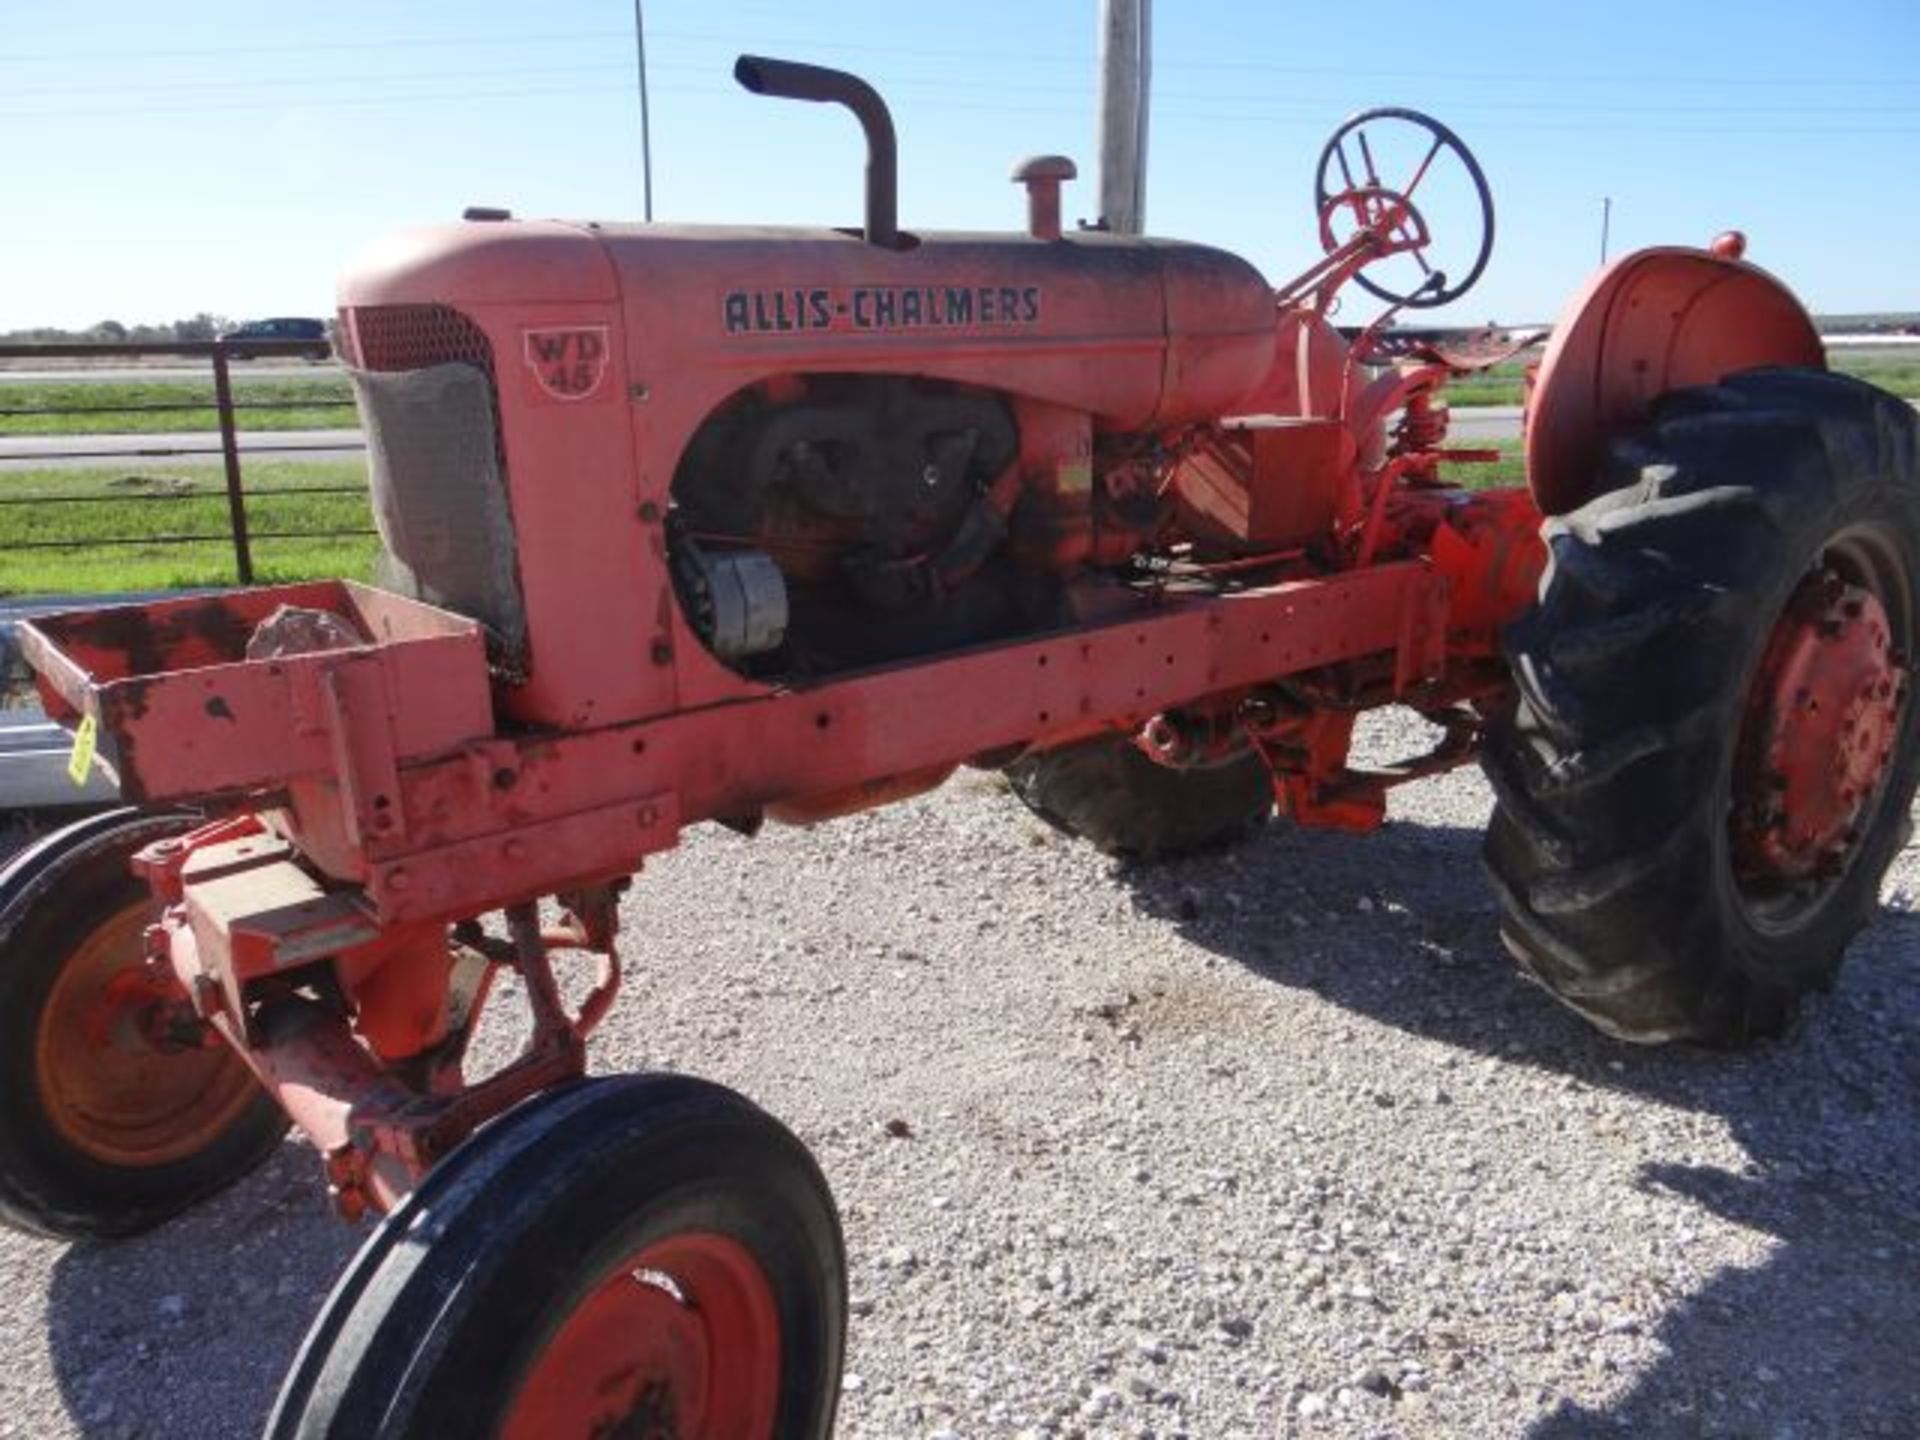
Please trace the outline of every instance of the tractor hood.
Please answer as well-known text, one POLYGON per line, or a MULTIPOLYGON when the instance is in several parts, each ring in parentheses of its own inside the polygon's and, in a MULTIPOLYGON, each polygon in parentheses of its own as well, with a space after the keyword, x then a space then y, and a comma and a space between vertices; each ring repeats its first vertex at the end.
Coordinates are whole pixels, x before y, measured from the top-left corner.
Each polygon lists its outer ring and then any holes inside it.
POLYGON ((616 225, 491 221, 404 232, 367 252, 339 289, 343 312, 371 306, 434 305, 460 310, 512 350, 515 326, 543 324, 550 313, 613 306, 620 320, 629 379, 656 388, 697 376, 725 377, 729 388, 777 373, 882 371, 928 375, 1003 389, 1089 412, 1114 429, 1188 423, 1229 411, 1268 376, 1275 353, 1272 293, 1255 267, 1224 251, 1185 243, 1090 233, 1049 240, 1007 233, 904 235, 898 248, 883 248, 831 229, 616 225))

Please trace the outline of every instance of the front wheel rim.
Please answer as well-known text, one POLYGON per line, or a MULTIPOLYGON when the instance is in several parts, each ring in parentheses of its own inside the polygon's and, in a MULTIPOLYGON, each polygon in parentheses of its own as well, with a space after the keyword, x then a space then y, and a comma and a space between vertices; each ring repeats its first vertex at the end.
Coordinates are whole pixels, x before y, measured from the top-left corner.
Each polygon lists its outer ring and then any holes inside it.
POLYGON ((36 1078, 45 1118, 62 1141, 98 1162, 126 1169, 152 1168, 188 1159, 212 1146, 237 1122, 258 1095, 257 1084, 243 1063, 224 1046, 167 1052, 153 1046, 128 1016, 102 1034, 98 1021, 114 977, 141 963, 141 940, 150 907, 143 900, 109 916, 79 938, 62 961, 41 1012, 35 1035, 36 1078))
POLYGON ((774 1433, 780 1383, 781 1339, 777 1305, 764 1268, 739 1240, 716 1232, 687 1231, 649 1243, 614 1264, 561 1321, 520 1386, 501 1430, 502 1440, 768 1440, 774 1433))

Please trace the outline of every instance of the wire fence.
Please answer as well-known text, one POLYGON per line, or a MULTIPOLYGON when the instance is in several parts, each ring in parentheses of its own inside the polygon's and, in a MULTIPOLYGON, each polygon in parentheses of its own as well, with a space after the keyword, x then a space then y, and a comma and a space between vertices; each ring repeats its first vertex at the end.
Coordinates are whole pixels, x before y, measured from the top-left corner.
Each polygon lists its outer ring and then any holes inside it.
POLYGON ((363 453, 351 397, 323 394, 255 398, 235 391, 232 364, 245 360, 319 358, 321 341, 217 340, 201 342, 97 344, 53 343, 0 345, 0 548, 16 554, 221 545, 231 548, 233 579, 243 585, 255 583, 255 542, 363 539, 374 535, 363 472, 357 483, 280 483, 266 489, 248 487, 248 463, 363 453), (219 464, 224 484, 223 525, 209 531, 163 521, 168 514, 196 517, 208 510, 209 493, 184 477, 127 476, 110 489, 74 487, 42 493, 8 494, 8 472, 116 465, 137 466, 156 459, 202 467, 219 464), (275 413, 282 422, 294 411, 325 417, 326 429, 291 432, 276 426, 243 429, 239 417, 275 413), (173 506, 175 510, 117 511, 118 525, 102 525, 102 506, 173 506), (151 392, 209 383, 211 392, 153 399, 151 392), (182 416, 179 433, 152 433, 154 416, 182 416), (101 434, 102 417, 128 417, 127 434, 101 434), (206 368, 147 367, 155 359, 198 361, 206 368), (22 362, 83 362, 69 368, 22 370, 22 362), (358 505, 314 503, 301 497, 361 497, 358 505))

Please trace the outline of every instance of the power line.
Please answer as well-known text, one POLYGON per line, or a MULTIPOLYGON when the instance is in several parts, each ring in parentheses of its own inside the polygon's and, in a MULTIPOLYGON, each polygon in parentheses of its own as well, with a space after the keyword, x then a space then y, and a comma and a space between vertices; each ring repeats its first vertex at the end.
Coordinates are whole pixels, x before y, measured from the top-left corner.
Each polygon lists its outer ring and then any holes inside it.
MULTIPOLYGON (((475 70, 367 72, 361 69, 350 74, 305 74, 282 77, 266 76, 221 82, 218 87, 222 92, 256 90, 283 92, 292 88, 336 88, 342 84, 408 83, 543 75, 616 73, 632 69, 630 62, 620 61, 577 65, 537 66, 518 65, 475 70)), ((130 92, 207 91, 211 84, 205 78, 70 86, 8 86, 7 97, 106 94, 126 95, 130 92)), ((707 71, 706 65, 687 68, 707 71)))
POLYGON ((631 86, 569 86, 456 91, 406 95, 331 96, 324 99, 270 99, 223 101, 193 104, 146 106, 112 109, 0 111, 0 120, 57 118, 68 119, 197 114, 286 109, 332 109, 387 105, 441 104, 486 99, 597 95, 630 95, 631 86))
MULTIPOLYGON (((1693 89, 1718 85, 1768 88, 1896 87, 1920 90, 1912 76, 1880 77, 1857 75, 1811 76, 1804 74, 1714 76, 1697 71, 1662 73, 1543 71, 1467 71, 1429 67, 1386 67, 1339 64, 1303 65, 1280 59, 1186 59, 1156 54, 1155 68, 1164 71, 1243 71, 1286 76, 1320 76, 1342 79, 1403 79, 1511 84, 1678 84, 1693 89)), ((140 60, 405 49, 569 43, 614 40, 631 42, 631 30, 594 30, 552 33, 437 36, 239 46, 0 53, 0 64, 71 61, 92 65, 116 59, 140 60)), ((786 37, 756 36, 750 41, 756 48, 793 47, 803 50, 925 57, 991 59, 1003 65, 1011 63, 1087 66, 1086 54, 1024 51, 1012 55, 1001 47, 923 46, 823 39, 817 35, 786 37)), ((745 43, 739 34, 652 29, 653 37, 736 48, 745 43)))
MULTIPOLYGON (((268 91, 261 99, 277 98, 294 89, 321 89, 334 96, 342 85, 434 84, 449 81, 631 73, 631 62, 624 60, 573 65, 496 67, 483 69, 398 71, 255 78, 222 87, 223 96, 236 101, 251 100, 250 91, 268 91)), ((1889 107, 1885 105, 1811 105, 1639 104, 1582 103, 1574 108, 1585 114, 1657 115, 1661 114, 1887 116, 1920 115, 1920 107, 1889 107)), ((1349 98, 1295 92, 1284 97, 1265 93, 1161 89, 1161 100, 1221 101, 1284 108, 1320 115, 1331 105, 1348 103, 1349 98)), ((936 90, 945 93, 1062 93, 1063 86, 1051 82, 971 81, 939 77, 903 76, 889 79, 888 90, 936 90)), ((55 99, 96 94, 134 95, 178 91, 205 92, 208 83, 202 79, 111 85, 12 87, 8 96, 43 96, 55 99)), ((1476 97, 1453 110, 1507 111, 1560 115, 1568 108, 1563 100, 1476 97)), ((717 68, 704 63, 649 60, 648 70, 711 77, 717 68)), ((1090 79, 1066 88, 1076 93, 1091 93, 1090 79)), ((721 84, 700 93, 733 93, 721 84)), ((55 113, 44 111, 0 112, 19 115, 55 113)), ((57 113, 85 116, 93 111, 76 110, 57 113)), ((449 99, 465 98, 467 92, 448 95, 449 99)), ((681 93, 696 93, 695 87, 682 87, 681 93)))
POLYGON ((392 39, 318 42, 260 46, 228 46, 170 49, 94 49, 48 52, 0 52, 0 63, 72 61, 91 65, 104 60, 120 59, 141 60, 271 54, 305 54, 322 51, 348 51, 476 45, 516 45, 628 38, 628 32, 616 30, 550 34, 479 36, 444 36, 392 39))
MULTIPOLYGON (((78 110, 0 110, 0 121, 35 119, 100 119, 256 111, 294 108, 323 110, 393 106, 443 105, 478 100, 631 95, 631 87, 625 84, 517 87, 424 93, 302 98, 290 104, 284 97, 78 110)), ((1517 113, 1477 117, 1472 105, 1450 112, 1457 119, 1464 117, 1485 134, 1516 130, 1581 133, 1795 135, 1807 136, 1900 135, 1920 133, 1920 124, 1868 125, 1773 125, 1757 123, 1702 125, 1682 121, 1636 125, 1600 115, 1588 121, 1566 107, 1541 104, 1539 113, 1556 118, 1536 119, 1517 113)), ((1155 112, 1170 121, 1250 123, 1272 127, 1324 130, 1330 121, 1325 111, 1295 115, 1267 111, 1192 109, 1166 104, 1155 112)), ((1080 116, 1081 105, 1034 105, 936 96, 916 102, 916 110, 1080 116)), ((683 95, 732 97, 735 93, 729 86, 656 86, 654 90, 683 95)), ((1642 106, 1627 113, 1644 116, 1657 113, 1642 106)))
MULTIPOLYGON (((1388 68, 1342 64, 1304 65, 1262 59, 1202 60, 1167 57, 1155 53, 1155 70, 1249 70, 1278 75, 1321 75, 1340 78, 1425 78, 1512 84, 1518 79, 1548 83, 1638 84, 1682 84, 1692 87, 1716 84, 1764 86, 1770 88, 1800 85, 1831 86, 1882 85, 1920 89, 1911 75, 1878 79, 1864 76, 1810 77, 1801 72, 1771 76, 1738 75, 1719 78, 1693 71, 1664 74, 1580 72, 1534 72, 1518 75, 1512 70, 1475 72, 1430 68, 1388 68)), ((1086 65, 1086 55, 1024 51, 1012 56, 1005 49, 943 45, 936 47, 908 46, 850 41, 823 41, 817 35, 802 37, 755 36, 756 47, 793 46, 863 53, 990 59, 1003 64, 1013 60, 1086 65)), ((659 36, 703 43, 737 44, 739 36, 671 30, 654 32, 659 36)))
MULTIPOLYGON (((272 108, 286 104, 290 90, 321 90, 326 98, 316 101, 301 96, 296 103, 311 108, 373 100, 442 98, 452 101, 501 95, 570 93, 567 88, 435 91, 397 97, 384 90, 366 94, 342 94, 341 86, 435 85, 458 80, 631 74, 631 62, 625 60, 572 65, 496 67, 481 69, 399 71, 257 79, 222 87, 220 98, 179 105, 125 105, 109 108, 0 110, 0 118, 60 118, 272 108)), ((1602 102, 1568 105, 1564 100, 1477 97, 1448 106, 1450 115, 1511 112, 1561 118, 1570 111, 1589 116, 1812 116, 1893 118, 1920 115, 1920 107, 1873 105, 1610 104, 1602 102)), ((1339 95, 1162 89, 1161 100, 1258 105, 1258 119, 1286 111, 1324 120, 1330 108, 1351 103, 1351 92, 1339 95)), ((1092 78, 1073 86, 1013 81, 968 81, 942 77, 900 76, 887 80, 889 92, 933 92, 941 96, 1031 94, 1081 98, 1092 90, 1092 78)), ((142 94, 181 91, 205 94, 206 81, 154 81, 143 86, 101 85, 14 88, 10 96, 42 96, 56 100, 105 92, 132 99, 142 94)), ((704 63, 649 61, 649 69, 713 79, 717 69, 704 63)), ((734 96, 732 86, 721 84, 666 86, 671 93, 734 96)), ((605 93, 605 87, 578 86, 577 93, 605 93)), ((966 105, 956 99, 951 108, 1004 108, 966 105)), ((1064 107, 1038 107, 1050 113, 1064 107)))

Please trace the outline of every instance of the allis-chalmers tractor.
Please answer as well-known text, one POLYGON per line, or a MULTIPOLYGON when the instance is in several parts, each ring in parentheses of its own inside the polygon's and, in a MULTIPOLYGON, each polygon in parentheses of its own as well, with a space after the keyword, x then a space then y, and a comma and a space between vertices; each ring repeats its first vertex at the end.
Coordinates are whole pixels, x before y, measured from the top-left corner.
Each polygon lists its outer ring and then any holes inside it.
POLYGON ((929 790, 963 764, 998 768, 1040 817, 1109 851, 1143 860, 1227 841, 1266 816, 1359 832, 1381 824, 1389 788, 1478 758, 1498 798, 1486 851, 1509 949, 1553 995, 1624 1041, 1735 1044, 1782 1030, 1802 993, 1829 981, 1906 835, 1920 749, 1910 678, 1920 619, 1920 440, 1908 405, 1831 373, 1803 307, 1742 255, 1742 239, 1633 253, 1597 275, 1556 326, 1528 396, 1525 488, 1468 489, 1447 478, 1488 453, 1447 448, 1444 383, 1515 353, 1499 336, 1449 343, 1386 322, 1459 295, 1487 262, 1493 217, 1482 172, 1453 133, 1414 111, 1370 111, 1337 130, 1317 171, 1322 260, 1278 290, 1230 253, 1061 226, 1061 158, 1025 162, 1025 234, 914 234, 896 225, 891 121, 873 90, 844 73, 746 57, 735 74, 753 92, 849 105, 870 142, 865 225, 851 231, 519 222, 493 211, 391 239, 343 282, 339 325, 367 431, 388 587, 312 583, 53 616, 23 636, 45 698, 135 806, 80 822, 15 859, 0 881, 0 1206, 13 1224, 62 1237, 113 1236, 149 1227, 237 1178, 299 1126, 345 1216, 386 1212, 323 1310, 278 1400, 273 1436, 813 1437, 832 1427, 846 1321, 843 1247, 833 1202, 804 1148, 747 1100, 685 1077, 584 1078, 584 1044, 619 989, 618 900, 633 875, 691 824, 813 823, 929 790), (503 970, 532 1010, 525 1051, 488 1075, 462 1066, 470 1034, 503 970), (1391 704, 1433 722, 1433 749, 1381 770, 1348 763, 1356 716, 1391 704), (1458 279, 1436 270, 1428 195, 1443 167, 1465 182, 1480 230, 1458 279), (1330 318, 1349 281, 1391 302, 1374 325, 1344 332, 1330 318), (1400 176, 1375 166, 1396 126, 1421 158, 1400 176), (1420 267, 1395 295, 1385 261, 1420 267))

